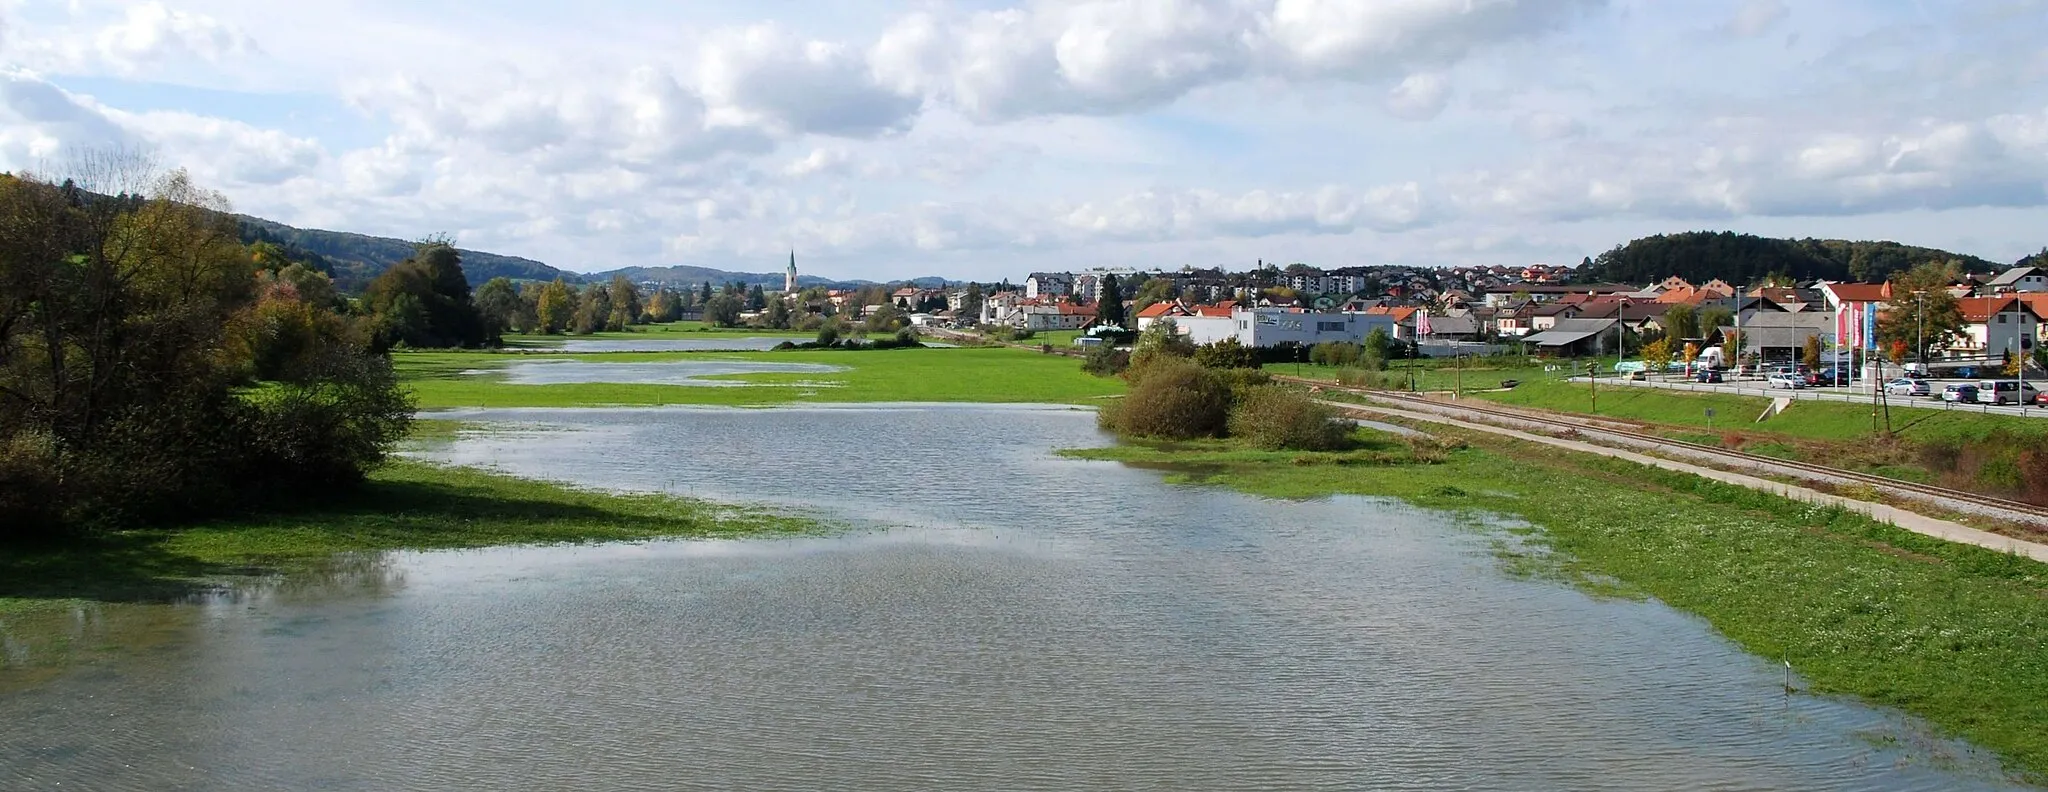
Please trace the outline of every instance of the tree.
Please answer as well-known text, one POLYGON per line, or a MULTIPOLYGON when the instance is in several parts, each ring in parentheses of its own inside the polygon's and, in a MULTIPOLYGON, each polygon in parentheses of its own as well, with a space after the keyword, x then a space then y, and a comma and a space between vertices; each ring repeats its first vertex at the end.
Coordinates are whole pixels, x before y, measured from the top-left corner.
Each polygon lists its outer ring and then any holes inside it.
POLYGON ((1673 359, 1673 353, 1671 343, 1668 338, 1660 338, 1643 345, 1641 352, 1642 359, 1647 368, 1653 371, 1664 371, 1673 359))
POLYGON ((762 314, 762 321, 766 327, 774 329, 789 329, 791 312, 785 299, 779 297, 770 300, 762 314))
POLYGON ((1691 305, 1673 305, 1666 311, 1661 323, 1668 336, 1682 340, 1702 337, 1701 326, 1698 313, 1691 305))
POLYGON ((680 316, 682 308, 680 296, 666 286, 660 286, 650 295, 643 310, 643 321, 655 323, 666 323, 676 321, 680 316))
POLYGON ((1734 323, 1734 312, 1727 308, 1717 305, 1702 308, 1698 310, 1695 322, 1700 337, 1709 336, 1721 327, 1731 327, 1734 323))
POLYGON ((1802 362, 1810 369, 1817 369, 1821 366, 1822 354, 1822 343, 1818 335, 1810 335, 1804 343, 1802 351, 1802 362))
POLYGON ((978 323, 984 304, 985 296, 980 284, 970 282, 966 288, 961 299, 961 304, 955 307, 956 321, 978 323))
POLYGON ((1098 287, 1098 300, 1097 317, 1101 324, 1127 328, 1123 301, 1121 283, 1118 275, 1111 273, 1102 278, 1098 287))
POLYGON ((1959 304, 1948 288, 1961 273, 1953 263, 1929 262, 1915 267, 1891 279, 1891 296, 1876 322, 1879 342, 1901 341, 1910 346, 1914 360, 1923 359, 1929 348, 1945 347, 1964 334, 1966 325, 1959 304))
POLYGON ((703 322, 715 327, 732 327, 737 326, 743 305, 740 299, 730 294, 716 294, 709 298, 704 305, 703 322))
POLYGON ((867 329, 871 332, 880 333, 890 333, 907 326, 908 321, 901 310, 885 300, 876 309, 866 320, 867 329))
POLYGON ((1363 344, 1364 349, 1360 359, 1361 365, 1370 370, 1384 370, 1391 355, 1394 340, 1383 327, 1375 327, 1365 338, 1363 344))
POLYGON ((636 286, 622 275, 613 275, 607 291, 607 301, 609 309, 605 323, 605 330, 616 331, 625 330, 628 326, 639 322, 643 311, 640 294, 636 286))
POLYGON ((489 333, 501 334, 516 325, 518 315, 524 306, 517 289, 509 278, 501 276, 488 281, 475 292, 475 303, 479 314, 489 333))
POLYGON ((372 314, 384 318, 379 324, 389 333, 378 340, 384 345, 402 342, 414 347, 474 347, 496 342, 473 304, 468 283, 461 266, 459 253, 447 239, 431 238, 419 243, 412 257, 398 263, 372 281, 364 296, 372 314), (393 310, 402 310, 406 315, 402 317, 392 315, 393 310))
POLYGON ((578 296, 572 327, 573 332, 577 334, 591 334, 605 330, 612 311, 609 288, 604 284, 592 283, 585 287, 578 296))
POLYGON ((763 287, 759 284, 754 284, 748 291, 746 295, 746 302, 748 311, 760 311, 766 307, 767 301, 763 287))
POLYGON ((552 282, 541 287, 536 298, 536 314, 538 330, 546 335, 565 332, 573 327, 577 306, 576 295, 563 279, 558 277, 552 282))
POLYGON ((1134 298, 1134 305, 1139 311, 1151 305, 1174 300, 1177 297, 1174 284, 1171 278, 1162 277, 1148 278, 1139 288, 1134 298))
POLYGON ((1240 368, 1260 368, 1257 350, 1245 346, 1234 336, 1229 336, 1214 343, 1196 347, 1194 353, 1195 361, 1205 367, 1217 369, 1240 368))

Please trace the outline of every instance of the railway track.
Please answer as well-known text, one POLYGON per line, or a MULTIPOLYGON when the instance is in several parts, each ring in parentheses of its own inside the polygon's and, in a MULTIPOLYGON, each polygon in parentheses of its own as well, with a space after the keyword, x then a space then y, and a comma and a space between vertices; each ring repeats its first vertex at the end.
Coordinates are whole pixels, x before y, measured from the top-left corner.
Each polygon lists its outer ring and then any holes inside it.
POLYGON ((1762 467, 1808 474, 1829 480, 1848 481, 1927 499, 1976 505, 2039 525, 2048 525, 2048 508, 2023 502, 1816 464, 1761 455, 1679 440, 1597 424, 1592 419, 1580 420, 1474 405, 1467 401, 1449 402, 1424 397, 1336 386, 1324 382, 1288 377, 1274 378, 1359 395, 1384 403, 1426 406, 1429 412, 1442 413, 1452 411, 1568 431, 1578 434, 1620 438, 1649 446, 1689 451, 1700 455, 1762 467))

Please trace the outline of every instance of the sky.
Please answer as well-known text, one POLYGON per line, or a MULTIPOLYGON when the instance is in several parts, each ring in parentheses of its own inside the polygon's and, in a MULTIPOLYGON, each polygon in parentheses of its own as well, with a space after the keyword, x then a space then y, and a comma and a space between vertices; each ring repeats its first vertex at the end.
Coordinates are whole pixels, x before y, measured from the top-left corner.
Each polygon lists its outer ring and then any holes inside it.
POLYGON ((450 0, 0 0, 0 169, 60 177, 80 150, 142 150, 226 196, 237 210, 294 225, 406 238, 448 233, 463 247, 534 258, 574 272, 678 264, 772 273, 794 248, 805 274, 881 280, 925 276, 1020 280, 1029 271, 1102 267, 1252 266, 1258 260, 1323 266, 1572 263, 1640 235, 1707 229, 1780 236, 1888 239, 2012 261, 2048 243, 2048 0, 961 0, 454 2, 450 0))

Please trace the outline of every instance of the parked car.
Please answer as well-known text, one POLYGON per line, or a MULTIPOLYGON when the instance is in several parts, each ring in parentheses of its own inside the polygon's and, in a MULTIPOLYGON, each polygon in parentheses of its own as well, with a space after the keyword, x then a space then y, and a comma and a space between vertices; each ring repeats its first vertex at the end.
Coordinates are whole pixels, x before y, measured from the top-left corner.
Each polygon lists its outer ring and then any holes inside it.
POLYGON ((1955 383, 1946 386, 1941 395, 1942 401, 1956 403, 1975 403, 1978 389, 1975 385, 1964 383, 1955 383))
POLYGON ((1997 405, 2008 404, 2026 404, 2034 402, 2040 392, 2032 383, 2024 383, 2017 380, 1987 380, 1977 383, 1977 403, 1997 405))
POLYGON ((1846 372, 1831 368, 1825 368, 1808 372, 1803 376, 1809 386, 1833 386, 1845 383, 1849 378, 1846 372))
POLYGON ((1639 369, 1626 373, 1626 379, 1630 381, 1647 381, 1648 377, 1645 371, 1639 369))
POLYGON ((2044 392, 2037 393, 2034 402, 2038 406, 2048 407, 2048 391, 2042 391, 2044 392))
POLYGON ((1706 384, 1721 383, 1724 381, 1723 371, 1712 369, 1702 369, 1695 373, 1695 378, 1697 382, 1706 384))
POLYGON ((1903 377, 1886 382, 1885 392, 1890 395, 1911 396, 1930 396, 1932 391, 1927 381, 1923 379, 1915 379, 1903 377))
POLYGON ((1905 363, 1903 367, 1902 377, 1913 379, 1924 379, 1928 378, 1929 374, 1927 366, 1921 363, 1905 363))
POLYGON ((1805 379, 1800 375, 1789 373, 1774 373, 1765 378, 1769 388, 1802 389, 1807 387, 1805 379))

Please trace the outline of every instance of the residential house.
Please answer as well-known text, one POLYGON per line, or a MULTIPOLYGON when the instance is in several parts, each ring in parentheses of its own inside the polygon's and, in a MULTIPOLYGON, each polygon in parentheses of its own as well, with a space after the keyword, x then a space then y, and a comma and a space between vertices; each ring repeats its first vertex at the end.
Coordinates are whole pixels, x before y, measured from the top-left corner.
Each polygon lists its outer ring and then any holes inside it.
POLYGON ((1995 294, 2012 292, 2033 293, 2048 292, 2048 270, 2032 266, 2019 266, 2008 269, 1986 283, 1984 293, 1995 294))
POLYGON ((1187 316, 1191 313, 1177 301, 1165 301, 1150 305, 1135 314, 1136 330, 1144 331, 1161 319, 1167 319, 1187 316))
POLYGON ((2043 320, 2040 301, 2023 299, 2017 294, 2010 293, 1998 296, 1965 298, 1957 301, 1965 324, 1963 337, 1952 342, 1946 349, 1950 355, 1981 355, 1997 358, 2009 351, 2017 355, 2031 354, 2038 336, 2038 326, 2043 320))
POLYGON ((1083 328, 1097 318, 1096 306, 1079 304, 1065 300, 1055 300, 1035 304, 1027 303, 1020 306, 1019 311, 1023 319, 1022 328, 1034 331, 1073 330, 1083 328))

